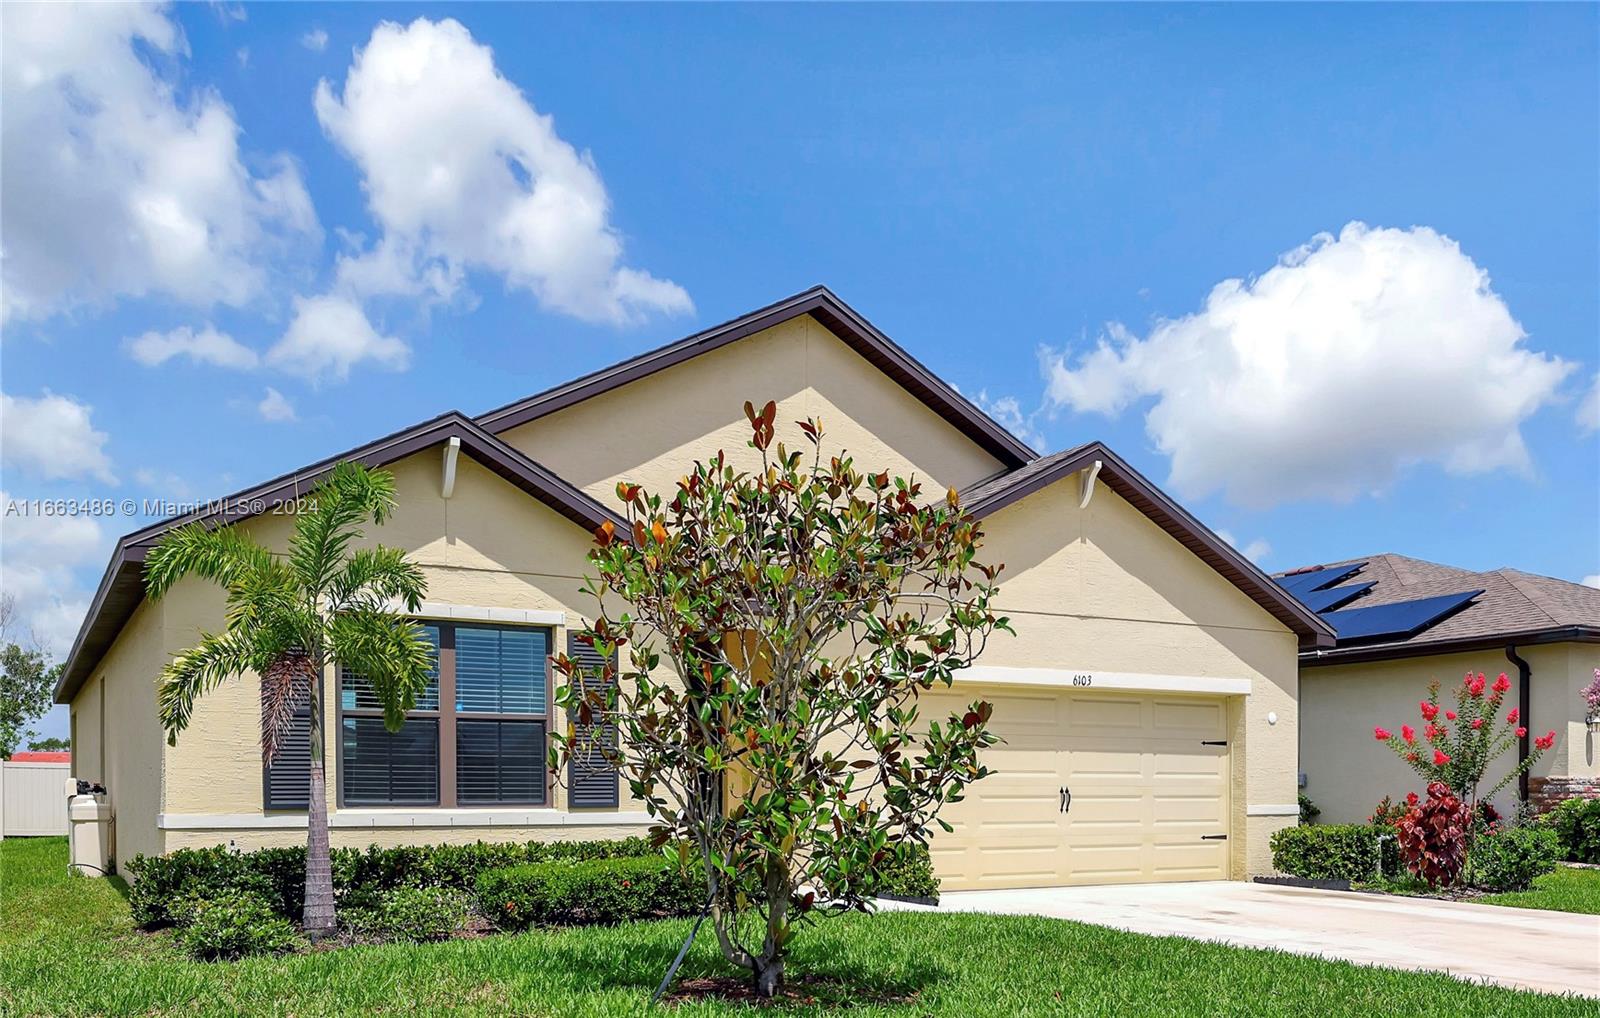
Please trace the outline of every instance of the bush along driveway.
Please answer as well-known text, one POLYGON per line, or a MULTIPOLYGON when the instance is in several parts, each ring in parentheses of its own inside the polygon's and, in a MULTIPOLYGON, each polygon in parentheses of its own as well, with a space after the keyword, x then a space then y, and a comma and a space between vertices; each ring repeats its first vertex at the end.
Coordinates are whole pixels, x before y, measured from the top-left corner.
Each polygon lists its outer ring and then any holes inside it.
MULTIPOLYGON (((697 1018, 752 1014, 745 1005, 698 999, 652 1009, 649 997, 690 927, 687 920, 624 923, 603 927, 553 929, 423 944, 394 943, 215 962, 192 961, 167 932, 137 932, 118 881, 68 877, 63 839, 7 839, 0 852, 0 1012, 21 1015, 462 1015, 603 1016, 657 1013, 697 1018)), ((1273 951, 1248 950, 1185 939, 1149 937, 1077 923, 1022 916, 893 913, 844 919, 819 926, 796 950, 795 971, 826 981, 801 983, 781 1014, 801 1016, 1204 1015, 1369 1017, 1376 1014, 1542 1016, 1594 1015, 1595 1001, 1530 994, 1462 982, 1440 975, 1368 968, 1273 951)), ((712 947, 697 942, 682 971, 686 982, 730 973, 712 947)))

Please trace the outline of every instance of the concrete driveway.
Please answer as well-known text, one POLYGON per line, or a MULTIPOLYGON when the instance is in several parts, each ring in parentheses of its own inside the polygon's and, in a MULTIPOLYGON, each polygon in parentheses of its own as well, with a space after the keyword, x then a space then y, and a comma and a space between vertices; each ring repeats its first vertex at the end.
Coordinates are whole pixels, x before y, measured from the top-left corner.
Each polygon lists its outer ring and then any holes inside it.
POLYGON ((1600 998, 1600 916, 1573 914, 1351 892, 1325 891, 1241 882, 1188 883, 945 893, 938 908, 883 902, 885 908, 1043 915, 1155 935, 1172 935, 1250 947, 1269 948, 1377 966, 1442 971, 1462 979, 1557 993, 1571 992, 1600 998))

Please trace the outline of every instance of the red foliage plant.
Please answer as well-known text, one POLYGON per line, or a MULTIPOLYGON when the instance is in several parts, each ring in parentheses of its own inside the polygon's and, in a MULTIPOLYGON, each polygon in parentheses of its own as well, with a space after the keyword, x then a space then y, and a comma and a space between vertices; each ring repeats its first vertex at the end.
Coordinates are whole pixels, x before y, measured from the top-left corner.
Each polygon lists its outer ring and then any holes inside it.
POLYGON ((1427 800, 1416 803, 1395 825, 1401 857, 1410 872, 1427 882, 1430 888, 1449 887, 1457 880, 1467 860, 1467 835, 1471 822, 1471 813, 1467 805, 1441 781, 1429 783, 1427 800))

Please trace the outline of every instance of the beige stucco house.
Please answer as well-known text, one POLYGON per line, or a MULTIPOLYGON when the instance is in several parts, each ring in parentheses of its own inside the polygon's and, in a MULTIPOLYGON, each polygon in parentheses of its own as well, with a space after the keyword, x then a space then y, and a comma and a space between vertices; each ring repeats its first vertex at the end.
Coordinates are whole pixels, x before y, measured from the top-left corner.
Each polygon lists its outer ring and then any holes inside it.
POLYGON ((1528 751, 1531 738, 1554 730, 1556 743, 1496 797, 1496 807, 1507 812, 1525 797, 1540 811, 1571 795, 1600 795, 1600 761, 1580 691, 1594 680, 1600 664, 1600 590, 1511 568, 1476 573, 1391 553, 1293 571, 1278 578, 1323 613, 1341 637, 1334 648, 1308 648, 1301 654, 1301 765, 1307 794, 1321 810, 1318 822, 1364 822, 1384 795, 1399 800, 1409 791, 1422 792, 1420 778, 1372 736, 1375 725, 1396 732, 1404 722, 1420 728, 1418 704, 1433 679, 1441 683, 1443 702, 1469 671, 1493 678, 1503 672, 1513 684, 1504 706, 1518 708, 1529 734, 1487 777, 1497 783, 1528 751))
POLYGON ((257 747, 259 684, 248 676, 205 698, 176 746, 167 746, 155 718, 155 677, 171 655, 223 621, 219 592, 195 580, 154 604, 143 598, 142 558, 171 526, 196 519, 246 528, 269 546, 282 546, 291 520, 275 510, 342 458, 388 467, 397 479, 401 510, 373 537, 407 550, 425 571, 430 591, 421 615, 440 647, 437 690, 396 734, 387 733, 358 690, 326 675, 328 802, 333 843, 351 845, 616 836, 640 832, 649 820, 613 779, 556 784, 542 767, 550 682, 545 662, 590 608, 579 591, 592 529, 609 518, 618 479, 667 490, 697 456, 748 456, 742 401, 778 400, 781 438, 798 445, 797 419, 815 416, 860 465, 921 477, 936 492, 953 486, 985 524, 988 560, 1006 563, 1000 605, 1019 635, 994 641, 948 696, 992 698, 1004 743, 988 759, 997 772, 948 815, 956 831, 935 838, 935 862, 948 887, 1019 887, 1079 883, 1237 878, 1270 869, 1269 835, 1296 820, 1299 651, 1332 644, 1329 626, 1099 443, 1039 457, 825 289, 816 288, 665 347, 475 418, 452 412, 263 484, 207 508, 133 533, 119 541, 55 694, 70 706, 76 775, 105 784, 114 817, 114 859, 229 841, 244 848, 304 841, 305 757, 287 752, 265 773, 257 747))

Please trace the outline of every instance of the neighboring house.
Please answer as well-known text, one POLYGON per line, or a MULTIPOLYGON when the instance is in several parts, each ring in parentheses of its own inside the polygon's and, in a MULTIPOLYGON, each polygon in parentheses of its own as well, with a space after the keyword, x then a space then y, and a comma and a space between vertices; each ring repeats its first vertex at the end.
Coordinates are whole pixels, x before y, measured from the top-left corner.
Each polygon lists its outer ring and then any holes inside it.
POLYGON ((400 511, 371 537, 407 550, 428 577, 429 597, 420 614, 440 646, 436 689, 393 735, 358 685, 325 677, 330 836, 340 845, 611 837, 642 832, 649 819, 611 778, 557 786, 543 770, 552 649, 567 649, 591 604, 579 591, 594 527, 611 519, 619 479, 668 492, 693 461, 724 449, 737 464, 753 462, 742 401, 778 400, 779 439, 800 446, 799 418, 821 418, 828 448, 846 448, 860 466, 920 477, 931 492, 957 488, 987 530, 985 560, 1006 563, 997 610, 1013 618, 1018 637, 998 636, 937 706, 989 697, 1003 743, 987 755, 996 772, 947 813, 956 831, 935 837, 935 862, 948 887, 1003 887, 1105 882, 1236 878, 1270 869, 1269 835, 1296 820, 1297 651, 1333 643, 1324 622, 1100 444, 1040 458, 822 287, 476 418, 450 413, 235 495, 223 504, 138 531, 119 541, 55 693, 70 706, 77 776, 105 783, 114 813, 114 859, 208 844, 283 845, 304 842, 305 753, 287 751, 264 774, 258 751, 259 683, 239 680, 201 699, 190 728, 168 747, 156 720, 155 679, 168 658, 223 622, 220 592, 199 580, 182 583, 156 604, 143 598, 142 559, 171 527, 197 518, 246 528, 268 546, 282 548, 291 520, 270 508, 296 496, 340 458, 385 466, 396 475, 400 511))
POLYGON ((1422 792, 1420 778, 1372 736, 1375 725, 1397 731, 1403 722, 1421 728, 1418 703, 1436 679, 1446 706, 1466 673, 1507 674, 1513 684, 1504 707, 1518 707, 1529 731, 1523 745, 1507 753, 1500 768, 1489 775, 1491 784, 1507 774, 1534 737, 1554 729, 1557 739, 1519 782, 1514 782, 1495 799, 1502 812, 1515 807, 1520 793, 1541 810, 1574 795, 1600 795, 1600 773, 1595 734, 1587 729, 1580 690, 1591 682, 1600 663, 1600 590, 1509 568, 1476 573, 1390 553, 1298 570, 1276 577, 1339 632, 1337 647, 1302 650, 1300 766, 1305 776, 1304 792, 1321 808, 1320 822, 1364 822, 1385 794, 1399 800, 1409 791, 1422 792))

